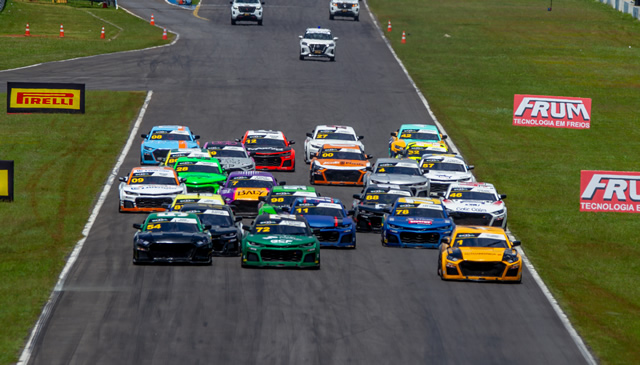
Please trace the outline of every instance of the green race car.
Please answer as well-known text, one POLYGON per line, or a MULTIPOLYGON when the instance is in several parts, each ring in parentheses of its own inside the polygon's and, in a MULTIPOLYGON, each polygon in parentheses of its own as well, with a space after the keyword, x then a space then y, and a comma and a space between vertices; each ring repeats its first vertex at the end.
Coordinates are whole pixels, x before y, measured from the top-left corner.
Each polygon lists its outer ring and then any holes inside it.
POLYGON ((227 176, 226 172, 222 169, 218 160, 214 158, 186 157, 179 157, 173 166, 180 179, 186 179, 185 183, 188 193, 217 193, 221 185, 225 183, 227 176))
POLYGON ((316 269, 320 269, 320 245, 305 218, 300 216, 285 214, 262 214, 256 218, 251 228, 243 226, 246 231, 242 243, 242 254, 241 261, 242 267, 292 267, 316 269))
POLYGON ((283 207, 289 207, 297 197, 316 197, 320 196, 314 187, 299 185, 282 185, 280 186, 275 186, 267 196, 261 197, 261 202, 259 205, 259 215, 264 213, 271 214, 287 213, 283 210, 283 207))

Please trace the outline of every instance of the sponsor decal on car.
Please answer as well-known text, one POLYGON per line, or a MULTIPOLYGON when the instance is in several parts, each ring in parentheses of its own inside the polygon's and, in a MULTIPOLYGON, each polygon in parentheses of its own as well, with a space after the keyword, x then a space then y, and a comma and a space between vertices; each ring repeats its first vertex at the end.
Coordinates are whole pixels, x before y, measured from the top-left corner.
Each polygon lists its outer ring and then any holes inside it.
POLYGON ((640 212, 640 190, 638 186, 640 179, 640 172, 593 171, 587 170, 581 171, 580 207, 580 211, 599 212, 623 212, 636 213, 640 212))
POLYGON ((566 97, 523 95, 514 95, 514 104, 513 125, 517 126, 586 129, 590 129, 591 99, 587 98, 566 97))

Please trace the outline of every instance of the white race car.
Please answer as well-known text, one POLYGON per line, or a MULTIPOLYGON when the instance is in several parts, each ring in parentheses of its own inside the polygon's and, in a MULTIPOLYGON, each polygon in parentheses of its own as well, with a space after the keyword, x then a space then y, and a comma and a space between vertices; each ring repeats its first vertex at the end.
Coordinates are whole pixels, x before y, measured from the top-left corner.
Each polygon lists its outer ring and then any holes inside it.
POLYGON ((235 25, 237 21, 256 21, 258 25, 263 25, 263 9, 264 1, 256 0, 231 0, 230 3, 232 4, 231 9, 231 24, 235 25))
POLYGON ((359 0, 331 0, 330 3, 330 20, 334 20, 334 17, 338 16, 345 17, 353 17, 355 21, 359 21, 359 0))
POLYGON ((306 134, 307 137, 304 143, 304 149, 305 155, 304 157, 305 163, 310 163, 311 159, 311 154, 317 153, 323 145, 327 144, 350 145, 358 146, 364 153, 364 146, 361 141, 365 136, 358 136, 352 127, 348 126, 330 125, 319 125, 311 132, 306 134))
POLYGON ((304 35, 299 36, 300 40, 300 50, 299 59, 303 61, 305 57, 325 57, 330 59, 330 61, 335 61, 335 53, 337 37, 332 36, 331 30, 318 27, 319 28, 308 28, 304 35))
POLYGON ((429 178, 431 185, 430 193, 446 192, 450 184, 456 182, 473 182, 476 180, 470 171, 475 167, 472 165, 467 165, 463 158, 457 155, 447 154, 435 154, 431 155, 423 155, 420 164, 421 171, 425 177, 429 178))
POLYGON ((506 228, 507 224, 507 209, 503 200, 507 196, 503 194, 498 194, 493 184, 478 182, 468 182, 464 183, 454 183, 450 185, 444 196, 443 203, 449 215, 457 225, 471 225, 492 226, 506 228))
POLYGON ((172 168, 163 166, 151 166, 149 167, 134 167, 131 171, 128 176, 120 177, 119 194, 119 208, 120 212, 149 212, 166 211, 165 205, 172 203, 174 198, 179 194, 186 194, 187 190, 183 180, 178 177, 176 172, 172 168))

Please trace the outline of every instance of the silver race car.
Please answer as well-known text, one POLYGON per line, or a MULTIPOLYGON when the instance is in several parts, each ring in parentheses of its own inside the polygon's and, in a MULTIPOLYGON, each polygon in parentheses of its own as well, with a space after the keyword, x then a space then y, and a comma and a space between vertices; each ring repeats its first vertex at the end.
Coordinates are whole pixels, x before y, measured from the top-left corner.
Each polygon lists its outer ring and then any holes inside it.
POLYGON ((408 188, 413 191, 415 196, 424 197, 430 195, 430 183, 428 178, 423 176, 417 161, 411 159, 379 158, 376 162, 371 172, 368 172, 365 177, 365 187, 371 184, 390 184, 408 188))

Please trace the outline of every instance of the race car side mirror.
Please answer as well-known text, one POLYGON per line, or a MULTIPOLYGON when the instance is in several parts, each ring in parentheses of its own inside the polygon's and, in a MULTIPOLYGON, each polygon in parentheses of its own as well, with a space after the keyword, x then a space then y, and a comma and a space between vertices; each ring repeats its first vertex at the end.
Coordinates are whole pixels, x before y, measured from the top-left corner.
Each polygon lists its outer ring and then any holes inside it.
POLYGON ((507 195, 505 194, 500 194, 500 198, 502 199, 506 199, 507 197, 507 195))
POLYGON ((468 168, 470 170, 472 170, 476 167, 473 165, 469 165, 468 168))
POLYGON ((241 142, 241 139, 237 138, 234 140, 237 142, 241 142))
POLYGON ((138 223, 134 223, 133 226, 133 228, 140 229, 142 229, 142 224, 138 223))
POLYGON ((519 246, 521 245, 521 241, 515 240, 517 241, 512 241, 512 246, 519 246))
POLYGON ((147 134, 143 134, 139 135, 142 136, 140 137, 146 139, 147 138, 147 134))
POLYGON ((336 41, 339 39, 338 37, 334 37, 333 40, 336 41))
POLYGON ((311 153, 310 156, 312 158, 317 157, 317 153, 311 153))
POLYGON ((277 184, 281 186, 282 186, 286 185, 286 181, 281 181, 277 184))
MULTIPOLYGON (((299 35, 299 39, 303 39, 303 36, 301 35, 299 35)), ((307 133, 307 135, 308 135, 308 134, 307 133)))
POLYGON ((291 145, 295 144, 295 141, 294 140, 290 140, 289 143, 289 145, 291 145))
POLYGON ((358 136, 358 140, 360 140, 364 139, 364 136, 358 136))
POLYGON ((358 194, 353 194, 353 198, 358 199, 356 200, 360 200, 360 195, 358 194))
POLYGON ((200 135, 194 135, 194 140, 197 140, 201 138, 200 135))
POLYGON ((394 137, 397 137, 397 133, 395 132, 391 132, 390 135, 394 137))
MULTIPOLYGON (((313 137, 313 134, 311 133, 306 133, 306 136, 309 137, 313 137)), ((301 35, 300 37, 302 37, 301 35)))
POLYGON ((260 196, 259 198, 258 196, 258 201, 264 202, 265 201, 266 201, 267 196, 260 196))
POLYGON ((366 155, 366 159, 371 159, 375 156, 372 155, 366 155))
POLYGON ((450 238, 448 237, 444 237, 441 239, 441 243, 444 244, 449 244, 450 242, 450 238))
POLYGON ((127 178, 125 177, 119 177, 119 181, 124 182, 126 182, 127 178))
POLYGON ((446 135, 442 135, 442 137, 441 137, 443 140, 448 138, 448 136, 446 135))
POLYGON ((261 1, 261 4, 264 5, 265 3, 265 1, 261 1))
POLYGON ((203 224, 203 230, 206 231, 210 230, 212 227, 213 226, 209 224, 205 224, 204 226, 203 224))
POLYGON ((180 183, 185 183, 187 180, 187 178, 180 178, 179 181, 180 179, 180 183))

